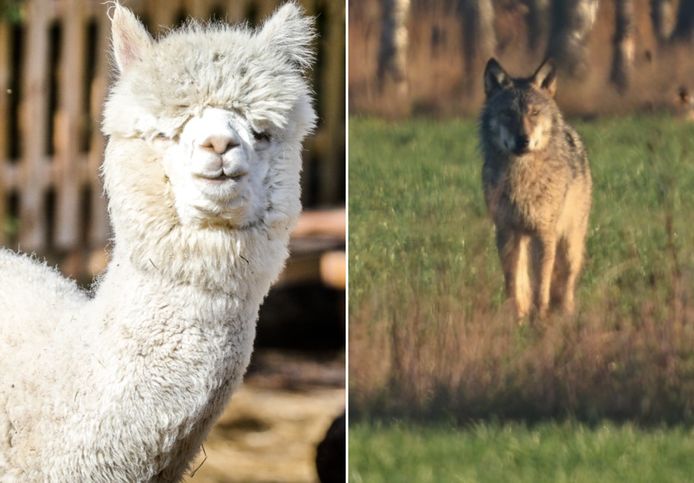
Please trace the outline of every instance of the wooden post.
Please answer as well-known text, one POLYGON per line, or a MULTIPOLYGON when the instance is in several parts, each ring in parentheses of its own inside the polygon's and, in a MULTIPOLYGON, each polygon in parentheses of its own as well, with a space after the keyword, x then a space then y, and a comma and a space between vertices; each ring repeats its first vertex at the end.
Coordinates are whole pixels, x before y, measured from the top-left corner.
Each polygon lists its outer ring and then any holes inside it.
POLYGON ((96 58, 95 74, 90 86, 90 120, 92 124, 90 148, 87 158, 88 176, 91 189, 91 220, 89 220, 89 229, 88 238, 91 249, 102 248, 106 243, 110 233, 105 196, 103 192, 103 187, 100 175, 100 169, 104 155, 105 141, 100 129, 100 125, 102 116, 103 102, 106 95, 107 83, 109 76, 109 59, 106 53, 109 49, 110 43, 110 35, 109 24, 105 8, 99 11, 96 18, 97 23, 96 58))
POLYGON ((344 75, 338 75, 343 72, 344 60, 344 3, 330 1, 324 2, 324 10, 328 23, 324 37, 321 41, 324 61, 321 72, 316 77, 320 84, 320 90, 323 101, 320 115, 322 124, 322 144, 321 163, 319 177, 320 181, 318 199, 321 204, 328 205, 334 204, 339 201, 338 197, 344 173, 344 155, 345 151, 344 126, 344 75))
MULTIPOLYGON (((210 13, 211 6, 209 0, 184 0, 184 6, 186 13, 186 15, 197 19, 203 19, 208 17, 210 13)), ((238 2, 232 2, 238 4, 244 3, 240 1, 238 2)))
POLYGON ((22 140, 22 150, 20 170, 20 223, 19 238, 20 248, 25 251, 32 251, 44 249, 46 240, 46 218, 43 203, 44 193, 49 181, 49 169, 45 160, 47 149, 48 97, 48 32, 51 8, 42 2, 34 0, 27 3, 26 52, 24 59, 23 99, 21 105, 21 114, 20 133, 22 140))
POLYGON ((63 250, 76 250, 80 243, 81 224, 80 215, 80 195, 82 183, 82 171, 78 165, 81 161, 80 142, 83 131, 82 100, 85 71, 85 20, 82 0, 66 0, 63 18, 62 57, 60 66, 59 105, 55 134, 56 154, 55 161, 57 169, 56 189, 57 199, 55 238, 56 248, 63 250))
MULTIPOLYGON (((14 94, 9 92, 10 52, 12 46, 10 40, 10 28, 6 20, 0 23, 0 119, 11 122, 9 110, 9 97, 14 94)), ((5 244, 7 239, 5 230, 7 217, 8 216, 6 203, 8 194, 5 171, 9 164, 9 150, 7 134, 7 125, 3 124, 0 128, 0 245, 5 244)))

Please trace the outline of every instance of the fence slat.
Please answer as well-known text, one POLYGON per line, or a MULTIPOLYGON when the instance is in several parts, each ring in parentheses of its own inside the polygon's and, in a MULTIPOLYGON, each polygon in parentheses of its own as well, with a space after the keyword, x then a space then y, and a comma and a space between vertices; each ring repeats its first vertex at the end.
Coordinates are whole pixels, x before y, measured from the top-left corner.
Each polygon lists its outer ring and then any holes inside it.
POLYGON ((181 0, 150 0, 147 4, 147 14, 149 18, 151 28, 155 33, 160 34, 168 28, 174 23, 176 14, 180 11, 181 5, 181 0))
POLYGON ((249 0, 235 1, 228 1, 225 8, 226 14, 226 18, 225 20, 231 23, 237 23, 242 22, 246 20, 246 13, 249 8, 249 0))
MULTIPOLYGON (((10 28, 7 22, 4 21, 0 23, 0 119, 9 120, 9 96, 13 94, 8 92, 9 86, 10 58, 10 50, 12 47, 10 41, 10 28)), ((0 246, 6 242, 6 231, 5 231, 7 216, 7 188, 5 171, 9 164, 9 152, 7 132, 7 124, 0 127, 0 246)))
POLYGON ((343 72, 344 60, 344 2, 323 1, 328 23, 323 40, 321 38, 324 63, 323 70, 318 74, 323 102, 321 115, 323 124, 323 130, 321 144, 323 149, 319 175, 320 180, 318 197, 319 203, 328 205, 336 203, 339 199, 339 194, 344 168, 344 74, 340 77, 339 73, 343 72))
POLYGON ((62 57, 60 68, 59 96, 60 101, 56 131, 56 157, 54 161, 57 165, 58 175, 56 190, 57 202, 55 241, 57 248, 62 249, 76 248, 80 243, 80 192, 81 180, 78 176, 78 166, 81 132, 82 134, 82 94, 84 82, 85 32, 84 14, 81 0, 67 0, 67 4, 70 14, 63 16, 62 57))
POLYGON ((41 161, 46 152, 47 142, 48 102, 48 23, 50 12, 42 2, 32 1, 27 4, 26 49, 28 54, 24 58, 24 82, 21 115, 20 133, 22 138, 22 150, 20 174, 20 222, 19 241, 22 249, 28 251, 44 249, 46 240, 46 215, 43 208, 43 198, 46 186, 46 168, 41 161))
MULTIPOLYGON (((184 8, 187 16, 188 16, 200 19, 205 19, 209 17, 212 6, 210 0, 184 0, 184 8)), ((244 0, 239 0, 237 3, 241 4, 244 0)))
POLYGON ((270 14, 272 14, 279 4, 279 0, 257 0, 258 10, 258 18, 259 24, 263 22, 270 14))
POLYGON ((107 215, 107 208, 101 179, 99 175, 105 147, 105 141, 100 129, 102 114, 103 102, 106 94, 110 63, 109 56, 103 53, 109 51, 110 41, 109 24, 105 9, 98 13, 96 19, 97 23, 96 46, 96 63, 94 77, 90 85, 90 115, 92 126, 90 144, 90 150, 88 154, 88 170, 91 189, 90 196, 91 205, 88 236, 90 248, 95 249, 101 247, 106 244, 110 231, 107 215))

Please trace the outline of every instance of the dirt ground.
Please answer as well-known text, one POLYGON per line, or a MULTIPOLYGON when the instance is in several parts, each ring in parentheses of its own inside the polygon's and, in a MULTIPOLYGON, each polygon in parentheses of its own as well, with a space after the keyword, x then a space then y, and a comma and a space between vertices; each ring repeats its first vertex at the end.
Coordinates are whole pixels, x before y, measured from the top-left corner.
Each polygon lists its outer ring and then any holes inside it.
POLYGON ((344 411, 345 403, 344 353, 312 354, 263 350, 255 353, 243 386, 235 393, 220 419, 216 423, 204 445, 205 456, 201 453, 192 466, 191 476, 184 481, 191 483, 318 482, 315 467, 315 450, 333 419, 344 411))

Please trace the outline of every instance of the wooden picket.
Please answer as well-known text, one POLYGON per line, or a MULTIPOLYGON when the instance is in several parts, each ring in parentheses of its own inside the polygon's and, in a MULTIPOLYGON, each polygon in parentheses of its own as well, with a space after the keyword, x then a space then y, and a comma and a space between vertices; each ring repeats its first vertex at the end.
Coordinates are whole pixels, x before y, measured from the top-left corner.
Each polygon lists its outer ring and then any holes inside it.
MULTIPOLYGON (((103 102, 110 78, 108 5, 100 0, 25 0, 21 5, 21 21, 0 20, 0 117, 5 123, 0 129, 0 245, 40 254, 55 261, 74 260, 68 271, 75 275, 88 274, 86 254, 103 249, 110 235, 99 170, 105 145, 100 129, 103 102)), ((309 13, 318 16, 322 35, 318 43, 320 64, 314 73, 315 88, 320 97, 318 101, 320 124, 315 136, 308 144, 305 158, 303 190, 304 204, 309 207, 342 204, 344 196, 344 3, 331 0, 302 0, 302 4, 309 13)), ((212 18, 236 22, 247 19, 252 23, 262 20, 280 4, 282 0, 131 0, 123 2, 140 16, 154 34, 159 34, 190 16, 204 20, 212 18)))

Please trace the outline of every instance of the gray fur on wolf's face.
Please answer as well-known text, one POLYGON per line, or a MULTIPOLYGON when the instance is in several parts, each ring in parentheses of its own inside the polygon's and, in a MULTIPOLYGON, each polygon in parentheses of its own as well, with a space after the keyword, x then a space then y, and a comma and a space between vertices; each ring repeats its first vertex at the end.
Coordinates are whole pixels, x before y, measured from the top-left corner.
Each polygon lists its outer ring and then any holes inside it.
POLYGON ((553 98, 556 91, 556 75, 554 67, 550 62, 544 63, 530 78, 512 78, 503 69, 494 58, 488 62, 484 75, 486 99, 484 121, 494 143, 503 152, 519 156, 545 149, 549 142, 558 110, 553 98))

